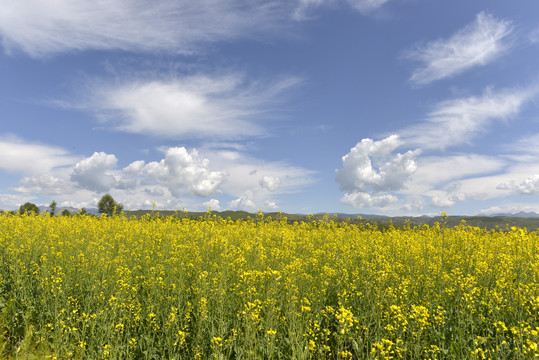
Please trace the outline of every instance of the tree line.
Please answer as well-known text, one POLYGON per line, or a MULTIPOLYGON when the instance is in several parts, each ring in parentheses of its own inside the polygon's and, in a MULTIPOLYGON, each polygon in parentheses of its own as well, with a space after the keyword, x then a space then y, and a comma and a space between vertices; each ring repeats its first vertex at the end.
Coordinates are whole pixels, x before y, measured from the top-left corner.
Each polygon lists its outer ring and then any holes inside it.
MULTIPOLYGON (((103 214, 111 216, 115 214, 118 214, 123 211, 123 205, 115 201, 113 197, 109 194, 104 194, 101 198, 97 204, 99 214, 103 214)), ((40 211, 39 207, 35 204, 30 202, 26 202, 19 207, 18 214, 29 214, 33 213, 37 215, 40 211)), ((57 204, 55 200, 50 203, 48 212, 50 216, 56 216, 57 204)), ((68 209, 64 209, 60 214, 62 216, 70 216, 73 214, 68 209)), ((87 213, 86 209, 84 207, 76 213, 79 215, 86 215, 87 213)), ((18 213, 13 211, 10 213, 18 213)))

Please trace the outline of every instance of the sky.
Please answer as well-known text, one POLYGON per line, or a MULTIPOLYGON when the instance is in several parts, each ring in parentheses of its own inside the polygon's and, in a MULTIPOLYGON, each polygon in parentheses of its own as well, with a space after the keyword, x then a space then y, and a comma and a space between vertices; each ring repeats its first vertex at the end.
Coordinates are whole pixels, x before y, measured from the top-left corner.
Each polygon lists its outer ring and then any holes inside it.
POLYGON ((27 201, 46 206, 55 200, 60 207, 95 208, 102 195, 109 193, 128 210, 154 209, 278 211, 308 214, 320 213, 377 214, 396 216, 437 215, 444 211, 452 215, 479 215, 539 211, 539 1, 469 0, 154 0, 2 0, 0 8, 0 209, 16 209, 27 201))

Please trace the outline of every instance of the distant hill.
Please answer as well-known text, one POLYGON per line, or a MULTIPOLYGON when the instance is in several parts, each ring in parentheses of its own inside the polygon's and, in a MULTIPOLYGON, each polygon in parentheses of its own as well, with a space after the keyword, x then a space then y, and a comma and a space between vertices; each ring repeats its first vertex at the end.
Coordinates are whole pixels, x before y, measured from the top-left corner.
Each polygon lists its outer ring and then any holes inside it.
MULTIPOLYGON (((353 224, 363 224, 368 223, 383 227, 391 225, 397 227, 408 224, 412 227, 426 225, 433 226, 437 223, 443 223, 443 219, 439 216, 433 217, 426 216, 412 217, 401 216, 391 217, 382 215, 370 214, 318 213, 313 215, 301 214, 291 214, 275 212, 264 213, 264 219, 273 219, 286 218, 289 223, 298 222, 323 221, 330 220, 337 222, 345 222, 353 224)), ((505 230, 514 226, 532 231, 539 231, 539 214, 532 212, 521 212, 513 214, 497 214, 490 216, 449 216, 446 220, 446 227, 452 227, 459 226, 464 219, 466 225, 489 230, 496 229, 505 230)), ((128 217, 157 216, 162 217, 171 216, 182 218, 198 219, 207 216, 208 212, 194 212, 167 210, 156 211, 152 210, 132 210, 123 212, 128 217)), ((226 219, 236 220, 241 219, 256 219, 258 215, 244 211, 225 210, 227 211, 212 211, 210 216, 217 216, 226 219)), ((58 207, 55 214, 59 215, 64 209, 76 214, 80 209, 69 207, 58 207)), ((88 214, 99 214, 98 209, 94 208, 85 209, 88 214)), ((48 211, 50 207, 42 206, 40 212, 48 211)))
MULTIPOLYGON (((271 212, 272 213, 264 213, 264 219, 270 218, 274 219, 286 217, 288 222, 315 221, 324 221, 324 219, 328 219, 338 222, 348 222, 354 224, 368 223, 386 227, 390 224, 397 227, 407 224, 411 226, 421 226, 425 224, 433 226, 437 223, 443 223, 443 219, 439 216, 435 217, 424 216, 416 217, 390 217, 381 215, 361 214, 330 213, 326 214, 320 213, 312 215, 271 212), (361 215, 361 219, 357 218, 361 215)), ((534 231, 539 230, 539 216, 535 217, 531 216, 526 217, 510 216, 448 216, 446 226, 451 227, 459 226, 464 221, 467 226, 477 227, 490 230, 495 229, 506 230, 513 226, 524 228, 534 231)), ((208 216, 206 212, 153 211, 150 210, 139 210, 135 211, 126 211, 125 215, 140 217, 148 214, 152 214, 160 216, 174 216, 182 218, 186 218, 197 219, 201 217, 208 216)), ((229 218, 233 220, 243 219, 256 218, 258 214, 241 211, 225 210, 220 212, 216 211, 211 211, 211 216, 217 216, 223 218, 229 218)))

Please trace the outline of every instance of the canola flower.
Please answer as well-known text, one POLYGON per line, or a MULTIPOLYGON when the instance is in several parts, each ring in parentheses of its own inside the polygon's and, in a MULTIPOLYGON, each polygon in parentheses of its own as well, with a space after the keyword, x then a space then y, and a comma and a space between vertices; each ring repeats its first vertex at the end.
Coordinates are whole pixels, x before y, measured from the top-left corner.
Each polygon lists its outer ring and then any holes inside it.
POLYGON ((199 220, 152 217, 129 219, 124 216, 102 217, 86 216, 60 217, 0 214, 0 358, 71 359, 346 359, 539 359, 539 234, 515 227, 504 232, 483 230, 464 225, 449 229, 439 225, 400 229, 336 223, 328 218, 317 222, 289 224, 285 219, 267 220, 260 213, 255 219, 234 221, 210 216, 199 220))

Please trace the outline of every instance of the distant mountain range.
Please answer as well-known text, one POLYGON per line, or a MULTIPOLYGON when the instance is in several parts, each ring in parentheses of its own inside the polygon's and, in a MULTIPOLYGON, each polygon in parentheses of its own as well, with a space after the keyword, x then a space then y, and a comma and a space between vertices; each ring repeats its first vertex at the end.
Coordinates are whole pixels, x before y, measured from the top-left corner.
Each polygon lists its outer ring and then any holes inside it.
POLYGON ((522 212, 514 213, 515 214, 500 213, 491 215, 489 216, 498 217, 508 217, 527 218, 538 218, 539 216, 539 214, 538 214, 534 212, 526 212, 520 211, 522 212))

